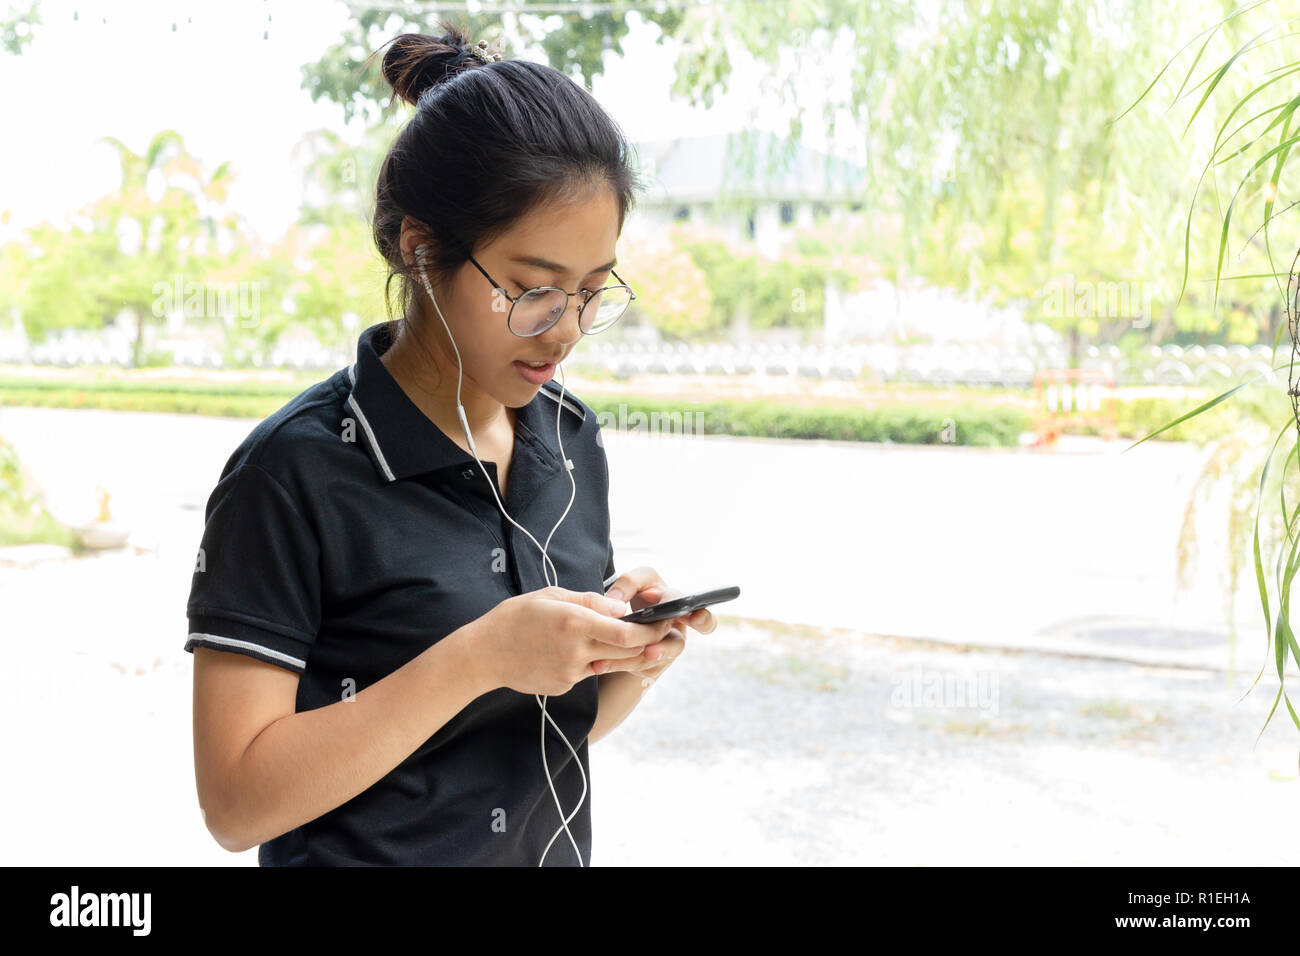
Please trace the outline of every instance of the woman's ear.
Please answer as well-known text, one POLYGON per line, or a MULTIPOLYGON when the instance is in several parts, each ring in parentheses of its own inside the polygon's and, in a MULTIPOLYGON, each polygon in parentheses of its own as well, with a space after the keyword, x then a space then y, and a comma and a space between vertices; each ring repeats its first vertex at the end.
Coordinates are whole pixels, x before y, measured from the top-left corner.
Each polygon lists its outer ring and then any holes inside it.
POLYGON ((418 221, 408 216, 404 220, 402 225, 400 245, 401 253, 404 263, 408 266, 415 264, 423 266, 431 250, 427 242, 422 241, 424 235, 420 229, 418 221))
POLYGON ((423 268, 426 266, 431 247, 425 243, 421 243, 412 250, 404 246, 402 249, 403 260, 408 267, 414 265, 423 268))

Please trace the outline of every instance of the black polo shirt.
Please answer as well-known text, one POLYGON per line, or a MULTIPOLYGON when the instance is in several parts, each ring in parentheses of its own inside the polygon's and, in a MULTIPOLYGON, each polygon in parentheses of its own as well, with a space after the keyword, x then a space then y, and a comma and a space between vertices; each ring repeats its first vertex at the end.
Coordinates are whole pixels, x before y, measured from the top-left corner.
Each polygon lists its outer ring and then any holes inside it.
MULTIPOLYGON (((256 426, 230 457, 210 498, 189 599, 187 652, 199 646, 245 654, 298 673, 296 712, 331 705, 387 676, 440 639, 511 596, 546 587, 539 549, 503 517, 476 463, 409 400, 378 357, 390 346, 396 324, 379 323, 360 335, 355 363, 303 392, 256 426)), ((540 708, 535 696, 500 687, 477 698, 381 780, 341 806, 260 846, 261 865, 536 865, 561 821, 542 765, 540 708)), ((543 544, 573 494, 556 439, 556 412, 578 491, 548 550, 561 588, 602 593, 615 577, 608 508, 608 472, 595 413, 552 381, 518 411, 505 503, 510 515, 543 544)), ((546 703, 548 712, 573 744, 589 789, 569 828, 589 864, 591 788, 586 738, 596 718, 598 679, 593 675, 546 703)), ((547 724, 546 757, 566 816, 582 796, 582 778, 567 746, 547 724)), ((562 831, 547 853, 546 865, 579 865, 568 837, 562 831)), ((483 462, 496 483, 496 462, 483 462)))

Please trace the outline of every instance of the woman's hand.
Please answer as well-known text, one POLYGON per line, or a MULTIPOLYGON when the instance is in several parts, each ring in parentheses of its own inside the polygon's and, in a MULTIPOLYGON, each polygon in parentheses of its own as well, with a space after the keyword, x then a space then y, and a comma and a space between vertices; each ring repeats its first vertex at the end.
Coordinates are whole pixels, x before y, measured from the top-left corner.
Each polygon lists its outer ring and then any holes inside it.
MULTIPOLYGON (((649 687, 684 650, 686 629, 688 625, 701 633, 711 633, 717 626, 713 614, 706 608, 700 608, 687 615, 671 619, 668 633, 659 641, 646 645, 639 656, 612 660, 597 660, 592 663, 593 671, 598 674, 603 673, 602 667, 616 667, 642 677, 642 687, 649 687)), ((606 596, 615 600, 627 600, 633 611, 684 596, 683 592, 669 587, 653 568, 642 566, 621 574, 606 592, 606 596)))
POLYGON ((628 612, 629 602, 609 599, 596 592, 574 592, 555 585, 505 599, 463 629, 473 649, 469 659, 476 683, 488 689, 507 687, 518 692, 560 696, 593 674, 592 664, 600 661, 621 669, 626 661, 641 657, 646 646, 657 646, 674 622, 630 623, 618 619, 628 612))

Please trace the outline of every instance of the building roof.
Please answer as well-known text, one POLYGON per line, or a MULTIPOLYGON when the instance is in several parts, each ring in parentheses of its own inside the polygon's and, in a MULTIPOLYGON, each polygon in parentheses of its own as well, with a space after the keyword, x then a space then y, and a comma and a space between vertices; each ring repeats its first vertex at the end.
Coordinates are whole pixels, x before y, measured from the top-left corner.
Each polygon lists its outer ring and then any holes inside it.
POLYGON ((674 204, 728 199, 778 201, 816 201, 839 202, 859 200, 866 184, 866 170, 841 158, 807 148, 796 141, 779 138, 765 131, 743 131, 702 136, 634 142, 634 163, 638 162, 647 188, 640 203, 647 205, 674 204))

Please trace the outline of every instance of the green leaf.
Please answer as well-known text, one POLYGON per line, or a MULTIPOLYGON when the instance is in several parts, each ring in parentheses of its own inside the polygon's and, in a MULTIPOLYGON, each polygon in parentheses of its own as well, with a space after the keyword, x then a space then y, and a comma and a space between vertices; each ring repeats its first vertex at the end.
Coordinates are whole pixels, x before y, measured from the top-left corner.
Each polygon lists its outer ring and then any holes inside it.
MULTIPOLYGON (((1275 278, 1290 274, 1288 273, 1272 272, 1274 273, 1246 274, 1223 277, 1221 281, 1227 282, 1242 279, 1275 278)), ((1279 334, 1284 325, 1285 324, 1279 324, 1279 334)), ((1208 278, 1203 281, 1213 281, 1208 278)), ((1276 345, 1276 337, 1275 339, 1275 347, 1276 345)))
POLYGON ((1290 581, 1293 574, 1284 575, 1283 568, 1283 558, 1287 557, 1287 569, 1290 570, 1291 560, 1294 555, 1294 540, 1290 530, 1295 524, 1300 509, 1298 505, 1297 513, 1293 513, 1289 520, 1285 514, 1283 516, 1285 528, 1285 541, 1292 542, 1293 551, 1289 554, 1284 543, 1279 549, 1275 570, 1275 575, 1279 592, 1280 614, 1282 602, 1289 600, 1290 581))
MULTIPOLYGON (((1297 457, 1297 452, 1300 452, 1300 444, 1293 446, 1291 451, 1284 461, 1281 474, 1279 480, 1279 488, 1281 512, 1285 517, 1288 511, 1285 500, 1285 483, 1287 467, 1292 459, 1297 457)), ((1284 431, 1290 430, 1291 422, 1284 426, 1284 431)), ((1287 540, 1290 540, 1289 533, 1287 540)))
POLYGON ((1288 638, 1288 645, 1292 653, 1293 658, 1300 666, 1300 645, 1298 645, 1294 633, 1288 628, 1287 634, 1288 638))
MULTIPOLYGON (((1218 156, 1235 137, 1245 129, 1264 116, 1270 113, 1285 109, 1286 104, 1277 104, 1252 116, 1243 122, 1220 143, 1220 139, 1216 137, 1216 142, 1211 154, 1211 159, 1218 156)), ((1263 89, 1264 84, 1253 90, 1234 107, 1234 112, 1246 103, 1248 98, 1263 89)), ((1247 151, 1250 145, 1264 134, 1262 132, 1256 139, 1232 151, 1233 156, 1247 151)), ((1222 136, 1223 126, 1220 130, 1220 137, 1222 136)))
POLYGON ((1279 432, 1263 465, 1260 482, 1260 491, 1256 511, 1253 542, 1253 558, 1262 607, 1266 620, 1266 643, 1272 630, 1271 613, 1262 562, 1259 531, 1259 519, 1269 467, 1277 446, 1281 439, 1291 428, 1288 422, 1279 432))
POLYGON ((1206 39, 1188 71, 1174 99, 1181 95, 1186 84, 1214 33, 1225 23, 1239 15, 1262 4, 1265 0, 1255 0, 1255 2, 1243 5, 1215 24, 1195 36, 1174 54, 1147 87, 1125 111, 1106 125, 1112 125, 1137 106, 1179 57, 1197 40, 1204 36, 1206 39))
POLYGON ((1300 717, 1296 713, 1290 702, 1289 697, 1284 694, 1284 698, 1286 703, 1287 709, 1291 715, 1294 723, 1296 724, 1297 728, 1300 728, 1300 717))
MULTIPOLYGON (((1258 34, 1244 44, 1213 74, 1213 78, 1207 87, 1196 107, 1193 111, 1184 130, 1185 134, 1209 97, 1233 63, 1252 47, 1257 40, 1277 29, 1284 24, 1274 24, 1258 34)), ((1289 20, 1282 23, 1291 22, 1289 20)))
MULTIPOLYGON (((1124 449, 1121 454, 1125 453, 1145 441, 1168 430, 1222 402, 1235 393, 1268 373, 1261 372, 1191 411, 1168 423, 1124 449)), ((1289 367, 1285 365, 1272 368, 1270 372, 1289 367)))
MULTIPOLYGON (((1269 109, 1261 112, 1244 123, 1230 134, 1225 141, 1222 137, 1224 129, 1240 109, 1255 96, 1270 85, 1288 74, 1284 73, 1255 87, 1238 101, 1222 124, 1216 137, 1214 147, 1198 181, 1189 207, 1184 239, 1184 264, 1183 277, 1176 303, 1181 303, 1185 293, 1190 259, 1190 237, 1191 225, 1198 197, 1206 175, 1211 166, 1226 162, 1248 151, 1251 146, 1270 131, 1285 118, 1289 124, 1289 117, 1300 103, 1300 96, 1287 104, 1269 109), (1223 148, 1243 129, 1262 116, 1279 109, 1283 111, 1282 115, 1278 117, 1263 131, 1251 141, 1220 160, 1216 160, 1223 148)), ((1216 281, 1214 299, 1214 307, 1217 311, 1217 300, 1222 273, 1222 267, 1223 259, 1226 248, 1226 240, 1232 209, 1231 202, 1223 224, 1216 274, 1216 281)), ((1258 38, 1258 36, 1238 50, 1234 57, 1224 64, 1210 88, 1205 92, 1207 97, 1221 77, 1223 71, 1258 38)), ((1193 114, 1193 120, 1200 109, 1200 104, 1193 114)), ((1280 163, 1285 163, 1285 152, 1281 158, 1280 163)), ((1234 194, 1233 204, 1237 198, 1234 194)), ((1187 124, 1190 128, 1191 119, 1187 124)), ((1205 96, 1201 102, 1203 106, 1205 96)), ((1239 186, 1237 192, 1241 192, 1239 186)), ((1266 246, 1268 241, 1266 234, 1266 246)))
POLYGON ((1216 277, 1213 308, 1217 311, 1217 304, 1224 257, 1227 246, 1227 240, 1233 209, 1242 189, 1246 186, 1252 174, 1257 170, 1274 155, 1300 140, 1300 135, 1285 141, 1267 152, 1257 161, 1246 174, 1237 188, 1224 216, 1221 232, 1216 271, 1216 277))
POLYGON ((1262 140, 1274 129, 1279 125, 1287 123, 1300 103, 1300 97, 1296 97, 1286 103, 1278 105, 1253 116, 1239 127, 1225 140, 1223 145, 1214 150, 1212 157, 1217 156, 1233 137, 1251 123, 1270 112, 1281 111, 1269 124, 1248 142, 1236 148, 1229 154, 1214 162, 1214 165, 1221 165, 1249 152, 1254 145, 1262 140))
MULTIPOLYGON (((1183 274, 1179 292, 1175 304, 1181 303, 1187 286, 1190 262, 1190 236, 1197 200, 1205 179, 1222 149, 1243 129, 1268 112, 1285 108, 1285 104, 1278 105, 1255 115, 1245 122, 1223 140, 1223 131, 1237 111, 1243 107, 1247 101, 1271 83, 1276 82, 1276 78, 1255 88, 1239 101, 1221 126, 1210 155, 1203 168, 1189 204, 1184 236, 1183 274)), ((1220 264, 1215 276, 1217 296, 1218 283, 1222 281, 1222 255, 1220 255, 1220 264)))
POLYGON ((1280 613, 1277 624, 1275 655, 1277 672, 1280 680, 1284 680, 1284 668, 1286 657, 1287 643, 1286 632, 1290 629, 1284 618, 1283 613, 1280 613))
POLYGON ((1278 701, 1281 699, 1283 691, 1280 686, 1274 700, 1273 705, 1257 737, 1255 744, 1257 746, 1258 742, 1276 710, 1278 701))

